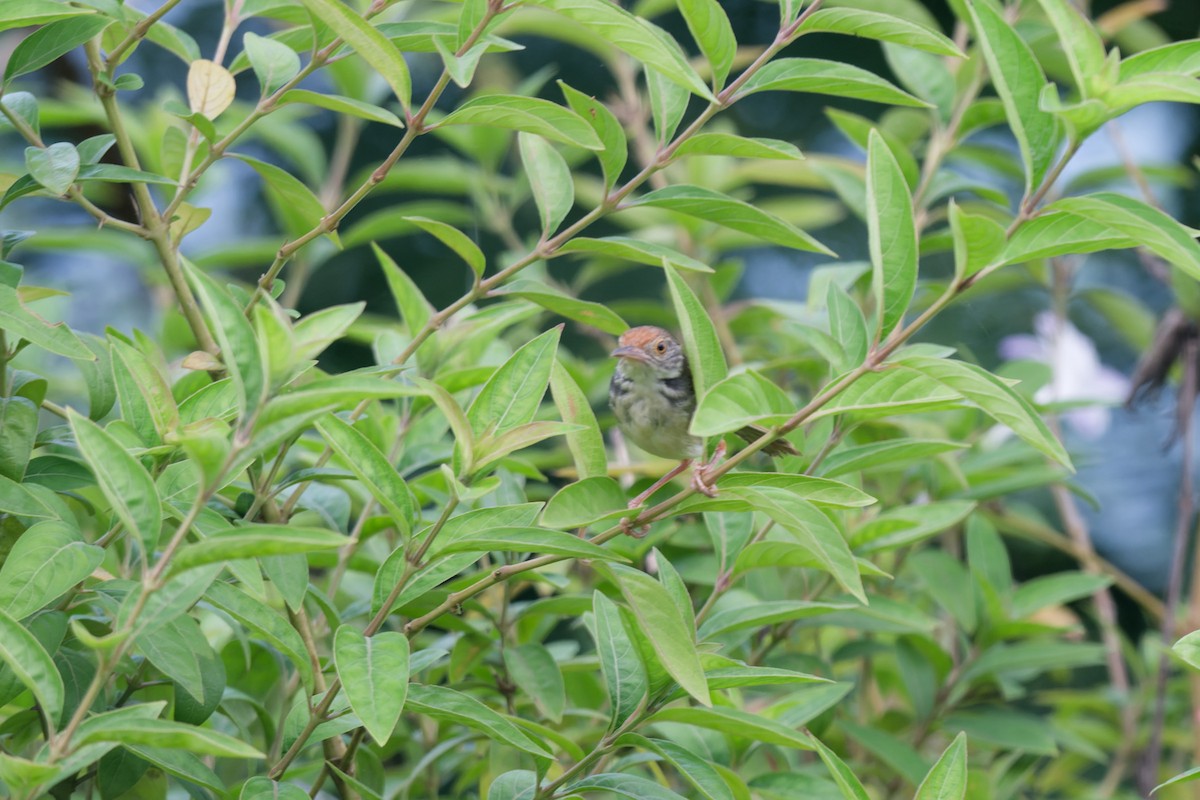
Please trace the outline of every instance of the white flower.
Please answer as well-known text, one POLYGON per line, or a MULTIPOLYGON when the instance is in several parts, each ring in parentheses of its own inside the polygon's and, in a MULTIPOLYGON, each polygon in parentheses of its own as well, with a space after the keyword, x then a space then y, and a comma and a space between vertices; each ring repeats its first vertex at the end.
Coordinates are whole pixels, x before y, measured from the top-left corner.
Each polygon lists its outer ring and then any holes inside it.
POLYGON ((1062 413, 1063 420, 1076 432, 1087 439, 1096 439, 1107 430, 1111 414, 1107 405, 1120 402, 1126 397, 1130 383, 1123 374, 1102 364, 1092 342, 1068 321, 1059 319, 1052 312, 1040 312, 1035 320, 1035 335, 1020 334, 1006 337, 1000 342, 999 352, 1006 360, 1023 359, 1044 362, 1050 367, 1051 381, 1036 392, 1034 399, 1039 403, 1092 402, 1096 405, 1070 409, 1062 413))

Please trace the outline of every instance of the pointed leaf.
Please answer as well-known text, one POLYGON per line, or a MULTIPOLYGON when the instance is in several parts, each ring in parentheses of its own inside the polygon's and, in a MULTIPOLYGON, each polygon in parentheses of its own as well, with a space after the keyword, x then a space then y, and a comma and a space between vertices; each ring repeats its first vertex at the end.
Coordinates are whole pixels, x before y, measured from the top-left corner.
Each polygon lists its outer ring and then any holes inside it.
POLYGON ((0 610, 0 659, 24 686, 29 689, 38 703, 49 730, 53 732, 63 708, 65 690, 62 679, 50 656, 34 636, 6 612, 0 610))
MULTIPOLYGON (((560 415, 565 422, 579 425, 581 429, 566 434, 567 444, 573 456, 580 480, 607 475, 607 457, 602 436, 594 413, 586 396, 561 362, 556 360, 552 367, 550 381, 551 393, 560 415)), ((550 527, 564 527, 552 523, 550 527)))
POLYGON ((593 596, 593 610, 597 651, 600 661, 600 667, 609 693, 612 721, 610 727, 616 727, 625 723, 641 704, 648 690, 648 681, 644 666, 633 643, 624 629, 617 606, 599 591, 594 591, 593 596))
POLYGON ((57 197, 63 195, 68 191, 75 180, 80 168, 80 156, 74 145, 60 141, 45 148, 29 147, 25 149, 25 166, 31 177, 57 197))
POLYGON ((335 415, 329 415, 317 423, 317 429, 338 455, 354 473, 392 520, 402 540, 407 540, 411 533, 411 526, 417 515, 411 496, 403 480, 388 459, 365 435, 335 415))
POLYGON ((334 656, 338 673, 352 709, 376 742, 382 746, 389 740, 403 709, 408 689, 409 671, 409 641, 402 633, 386 631, 367 637, 349 625, 341 625, 336 631, 334 643, 334 656))
POLYGON ((411 711, 438 719, 461 724, 479 731, 489 738, 510 745, 539 758, 550 758, 551 754, 527 735, 511 721, 469 695, 442 686, 415 684, 409 686, 407 708, 411 711))
POLYGON ((16 540, 0 567, 0 609, 15 619, 20 620, 51 603, 88 577, 104 558, 104 549, 84 542, 78 531, 59 520, 48 520, 31 526, 16 540))
POLYGON ((918 242, 908 185, 898 164, 890 149, 879 134, 873 130, 869 139, 866 192, 869 246, 873 268, 873 286, 879 321, 877 340, 882 341, 901 322, 915 291, 918 268, 918 242))
POLYGON ((536 643, 528 643, 506 648, 503 653, 504 662, 510 677, 533 701, 542 715, 556 723, 561 722, 566 702, 563 676, 551 653, 543 645, 536 643))
POLYGON ((672 267, 663 263, 676 316, 680 326, 683 341, 697 396, 703 397, 710 389, 726 377, 727 365, 721 345, 710 317, 702 304, 683 277, 672 267))
POLYGON ((337 0, 303 0, 304 4, 312 14, 331 29, 381 76, 386 80, 400 102, 402 108, 407 112, 411 101, 411 79, 405 59, 396 46, 352 8, 337 0))
POLYGON ((570 108, 590 125, 603 145, 596 153, 605 177, 605 189, 611 190, 620 177, 628 158, 628 147, 624 128, 614 114, 602 103, 595 98, 586 95, 558 80, 559 85, 570 108))
POLYGON ((839 33, 903 45, 938 55, 962 58, 966 57, 950 39, 941 33, 904 18, 870 10, 853 8, 828 8, 818 10, 810 15, 800 27, 801 33, 818 32, 839 33))
POLYGON ((440 122, 439 126, 475 125, 523 131, 539 135, 551 140, 592 150, 601 150, 603 145, 591 126, 576 114, 552 102, 536 98, 511 95, 483 95, 461 105, 440 122))
POLYGON ((817 93, 865 100, 902 106, 925 107, 927 103, 903 91, 887 81, 864 69, 840 62, 808 58, 783 58, 772 61, 756 72, 741 88, 739 95, 778 90, 817 93))
POLYGON ((521 347, 492 375, 468 410, 467 418, 476 434, 502 433, 532 421, 545 394, 561 331, 561 325, 540 335, 521 347))
POLYGON ((960 732, 946 749, 919 786, 914 800, 965 800, 967 785, 967 746, 965 733, 960 732))

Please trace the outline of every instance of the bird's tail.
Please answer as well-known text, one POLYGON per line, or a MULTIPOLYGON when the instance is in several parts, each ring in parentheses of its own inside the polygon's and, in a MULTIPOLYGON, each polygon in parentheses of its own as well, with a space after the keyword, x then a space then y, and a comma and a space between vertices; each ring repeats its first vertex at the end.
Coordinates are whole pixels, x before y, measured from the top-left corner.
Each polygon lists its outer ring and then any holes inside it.
MULTIPOLYGON (((763 448, 763 452, 773 457, 777 457, 785 455, 800 455, 799 451, 787 440, 782 437, 773 441, 763 448)), ((753 425, 748 425, 736 431, 736 435, 748 442, 754 442, 767 432, 765 428, 753 425)))

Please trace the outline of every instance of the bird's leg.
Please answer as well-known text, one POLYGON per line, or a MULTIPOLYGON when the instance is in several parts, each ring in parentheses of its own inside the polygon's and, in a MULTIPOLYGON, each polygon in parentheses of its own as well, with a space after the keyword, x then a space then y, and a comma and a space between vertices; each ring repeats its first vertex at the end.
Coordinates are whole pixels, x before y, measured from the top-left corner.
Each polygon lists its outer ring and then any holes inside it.
POLYGON ((711 459, 697 465, 693 472, 691 485, 693 489, 709 497, 716 497, 718 493, 715 484, 709 482, 707 476, 708 472, 717 466, 724 458, 727 449, 726 442, 722 439, 715 449, 711 459))
MULTIPOLYGON (((630 509, 638 508, 652 495, 660 488, 688 468, 691 463, 691 459, 684 459, 681 463, 663 476, 648 488, 630 501, 627 506, 630 509)), ((633 528, 630 519, 626 518, 621 521, 621 528, 626 534, 636 538, 643 538, 649 528, 633 528)))

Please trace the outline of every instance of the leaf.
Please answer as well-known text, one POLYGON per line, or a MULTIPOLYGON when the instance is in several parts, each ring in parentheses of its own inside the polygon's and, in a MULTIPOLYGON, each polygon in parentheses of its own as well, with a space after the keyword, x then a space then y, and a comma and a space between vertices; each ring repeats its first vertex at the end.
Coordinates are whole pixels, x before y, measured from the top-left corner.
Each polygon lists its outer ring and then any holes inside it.
POLYGON ((538 777, 535 772, 528 770, 510 770, 499 775, 493 780, 488 789, 487 800, 533 800, 538 788, 538 777))
POLYGON ((603 475, 596 475, 562 487, 548 502, 542 516, 542 524, 550 528, 565 529, 587 526, 606 519, 629 515, 625 493, 613 478, 603 475))
POLYGON ((1200 779, 1200 767, 1196 767, 1176 775, 1155 787, 1151 792, 1152 795, 1161 789, 1178 784, 1186 783, 1200 779))
POLYGON ((405 482, 384 454, 360 431, 334 415, 329 415, 316 424, 317 429, 333 449, 387 513, 404 542, 411 536, 411 527, 418 515, 405 482))
POLYGON ((891 509, 870 520, 854 531, 850 538, 852 546, 860 553, 871 553, 913 544, 960 523, 975 509, 976 504, 970 501, 948 500, 891 509))
POLYGON ((691 371, 697 396, 703 397, 709 389, 725 378, 727 371, 726 360, 713 324, 704 307, 690 287, 674 268, 664 263, 664 267, 676 316, 680 326, 685 351, 691 371))
MULTIPOLYGON (((39 28, 20 40, 12 50, 5 68, 3 82, 6 87, 13 79, 40 69, 96 36, 114 21, 109 17, 101 14, 87 14, 51 22, 39 28)), ((7 23, 8 16, 0 16, 7 23)))
POLYGON ((217 581, 208 586, 205 597, 208 601, 257 633, 291 662, 297 671, 304 686, 311 691, 313 684, 312 666, 299 633, 276 611, 255 599, 245 592, 221 581, 217 581))
POLYGON ((556 723, 561 722, 566 703, 565 689, 562 674, 552 655, 543 645, 536 643, 526 643, 512 647, 506 647, 503 652, 504 662, 510 678, 533 700, 541 714, 556 723))
POLYGON ((955 259, 955 280, 959 281, 973 275, 983 268, 998 263, 1006 244, 1006 236, 1003 226, 988 217, 981 215, 971 215, 962 211, 952 198, 949 204, 949 219, 953 238, 955 259))
POLYGON ((195 754, 237 758, 258 759, 267 757, 251 745, 231 736, 206 728, 201 728, 168 720, 148 718, 130 718, 104 719, 98 717, 92 719, 93 724, 77 738, 79 746, 97 742, 114 742, 184 750, 195 754))
POLYGON ((574 187, 570 169, 562 156, 542 137, 520 131, 518 141, 522 164, 539 212, 542 238, 549 238, 558 228, 574 204, 574 187))
POLYGON ((505 552, 534 553, 602 560, 625 560, 621 555, 566 532, 532 527, 496 527, 469 537, 446 542, 442 536, 433 550, 436 555, 442 556, 454 553, 479 553, 497 551, 505 552))
MULTIPOLYGON (((556 360, 552 366, 550 380, 550 387, 553 399, 564 422, 580 425, 580 429, 566 434, 567 445, 573 456, 580 480, 607 475, 607 458, 601 433, 594 413, 586 396, 561 362, 556 360)), ((552 524, 551 527, 567 527, 552 524)))
POLYGON ((126 391, 126 379, 140 393, 145 411, 152 424, 152 430, 144 432, 138 429, 147 440, 147 434, 160 440, 180 427, 179 411, 169 385, 157 366, 141 351, 110 334, 108 343, 110 350, 128 374, 128 378, 123 375, 116 375, 117 388, 120 395, 123 416, 129 422, 133 406, 131 393, 126 391))
POLYGON ((1173 73, 1179 75, 1194 77, 1200 74, 1200 40, 1193 39, 1184 41, 1173 42, 1136 53, 1121 61, 1119 74, 1122 81, 1137 75, 1154 72, 1161 73, 1173 73))
POLYGON ((213 334, 219 344, 223 363, 238 392, 239 417, 245 419, 258 410, 267 394, 267 368, 253 329, 239 305, 210 277, 185 263, 189 280, 206 309, 213 334))
MULTIPOLYGON (((0 476, 0 512, 34 518, 48 518, 53 516, 51 512, 26 486, 19 484, 4 476, 0 476)), ((85 479, 85 483, 90 483, 90 477, 85 479)), ((31 481, 29 485, 39 485, 35 482, 31 481)))
POLYGON ((81 166, 76 180, 80 183, 93 181, 102 182, 129 183, 147 183, 172 186, 176 184, 175 180, 165 176, 113 164, 85 164, 81 166))
POLYGON ((593 596, 594 631, 601 672, 607 688, 611 707, 611 719, 610 728, 614 729, 625 723, 639 708, 648 691, 648 681, 645 668, 633 643, 624 629, 618 607, 599 591, 594 591, 593 596))
POLYGON ((965 733, 960 732, 946 749, 930 770, 918 788, 914 800, 965 800, 967 785, 967 745, 965 733))
POLYGON ((334 655, 337 671, 351 708, 377 743, 382 747, 389 740, 402 712, 408 691, 409 671, 409 642, 403 634, 391 631, 382 631, 368 638, 352 627, 344 624, 337 628, 334 641, 334 655))
POLYGON ((764 512, 795 537, 797 541, 806 547, 818 558, 821 568, 830 574, 838 584, 863 603, 868 603, 857 565, 844 538, 832 520, 814 505, 782 489, 765 487, 740 487, 726 491, 746 499, 756 508, 764 512))
POLYGON ((32 178, 56 196, 62 196, 68 191, 74 182, 80 167, 80 157, 74 145, 64 142, 59 142, 44 148, 36 147, 28 147, 25 151, 25 167, 32 178))
MULTIPOLYGON (((323 205, 314 193, 300 180, 285 170, 277 166, 243 154, 228 154, 249 165, 259 174, 270 196, 275 200, 281 219, 291 235, 299 236, 318 226, 326 213, 323 205)), ((336 233, 331 233, 330 237, 336 242, 336 233)))
POLYGON ((599 238, 579 237, 573 238, 557 250, 555 254, 578 253, 595 253, 619 259, 632 261, 657 267, 667 263, 676 268, 695 272, 712 273, 712 268, 697 260, 664 245, 621 236, 599 238))
POLYGON ((645 65, 661 73, 672 81, 707 100, 714 100, 712 93, 688 63, 684 53, 670 37, 646 21, 605 0, 537 0, 537 5, 550 9, 579 23, 586 28, 589 34, 600 38, 633 57, 645 65))
MULTIPOLYGON (((700 639, 704 641, 732 632, 749 628, 759 628, 774 624, 812 617, 855 608, 854 604, 787 600, 760 602, 723 609, 714 613, 706 619, 698 632, 700 639)), ((750 549, 739 554, 737 562, 740 566, 750 549)), ((751 546, 783 544, 775 542, 762 542, 751 546)), ((734 574, 744 571, 735 566, 734 574)), ((778 563, 782 568, 787 564, 778 563)))
POLYGON ((374 69, 391 87, 406 113, 411 102, 411 78, 404 57, 394 44, 350 7, 337 0, 303 0, 305 7, 318 19, 330 28, 374 69))
POLYGON ((50 352, 75 359, 95 360, 94 355, 64 323, 51 324, 25 308, 16 289, 4 283, 0 283, 0 329, 7 331, 11 338, 24 339, 50 352))
POLYGON ((473 99, 458 107, 440 122, 438 126, 473 125, 508 129, 536 134, 547 139, 592 150, 601 150, 603 145, 590 125, 576 114, 554 103, 542 99, 512 95, 484 95, 473 99))
POLYGON ((688 694, 705 706, 711 705, 707 684, 696 646, 694 629, 680 615, 663 585, 641 571, 617 565, 611 566, 614 581, 638 620, 640 630, 647 635, 654 650, 666 670, 688 694))
POLYGON ((830 281, 826 296, 826 305, 830 323, 830 334, 842 346, 845 356, 840 365, 841 369, 848 370, 863 364, 868 354, 869 342, 865 319, 862 311, 854 300, 835 282, 830 281))
POLYGON ((1139 200, 1122 195, 1107 192, 1077 197, 1064 198, 1049 206, 1047 210, 1061 210, 1096 222, 1146 248, 1178 267, 1195 279, 1200 280, 1200 245, 1196 242, 1192 231, 1168 215, 1139 200))
POLYGON ((814 740, 782 723, 762 715, 725 707, 702 708, 674 706, 660 710, 648 719, 647 723, 664 722, 676 722, 714 730, 721 733, 792 749, 812 750, 814 740))
POLYGON ((366 120, 400 128, 404 128, 404 123, 398 116, 383 108, 354 98, 331 94, 319 93, 302 89, 289 89, 276 102, 276 106, 296 103, 310 105, 366 120))
POLYGON ((601 102, 567 85, 560 80, 558 84, 570 108, 591 126, 603 146, 595 152, 604 174, 606 190, 611 190, 620 177, 628 158, 628 148, 624 128, 614 114, 601 102))
POLYGON ((1095 594, 1112 584, 1112 578, 1106 575, 1077 572, 1061 572, 1053 574, 1039 576, 1021 584, 1014 593, 1011 601, 1012 615, 1014 619, 1027 618, 1044 608, 1074 601, 1095 594))
POLYGON ((301 68, 299 56, 292 48, 276 40, 248 32, 243 35, 243 46, 261 87, 263 96, 270 95, 297 76, 301 68))
POLYGON ((818 252, 833 256, 833 252, 806 233, 777 217, 746 203, 714 190, 692 185, 673 185, 649 193, 623 206, 623 208, 633 208, 645 206, 661 208, 704 220, 745 233, 770 243, 801 250, 818 252))
POLYGON ((776 139, 740 136, 728 133, 700 133, 685 140, 674 152, 675 156, 693 155, 706 156, 723 156, 780 160, 789 160, 802 159, 803 155, 797 147, 792 143, 776 139))
POLYGON ((54 22, 64 19, 92 13, 92 9, 67 6, 53 0, 0 0, 0 31, 54 22))
POLYGON ((159 541, 162 518, 162 508, 153 480, 142 464, 129 453, 116 438, 72 409, 68 409, 68 419, 81 453, 88 463, 105 497, 126 529, 138 537, 142 547, 142 557, 148 562, 159 541))
POLYGON ((756 371, 749 369, 719 381, 703 394, 688 431, 697 436, 710 436, 735 431, 751 423, 758 423, 769 426, 783 423, 795 413, 794 404, 780 388, 756 371))
POLYGON ((903 106, 928 107, 927 103, 901 90, 889 82, 866 70, 840 62, 808 58, 783 58, 769 62, 755 73, 742 87, 738 94, 743 96, 758 92, 782 90, 832 95, 903 106))
POLYGON ((1028 402, 1003 381, 980 367, 963 361, 919 357, 905 360, 908 365, 960 394, 998 422, 1007 426, 1024 441, 1069 469, 1073 469, 1069 455, 1028 402))
POLYGON ((628 329, 629 325, 618 315, 603 304, 578 299, 560 291, 545 282, 528 279, 516 279, 493 291, 494 295, 522 297, 560 315, 594 327, 607 333, 618 335, 628 329))
POLYGON ((6 612, 0 610, 0 658, 23 685, 28 688, 36 699, 48 729, 52 735, 63 709, 65 691, 62 679, 48 653, 31 633, 6 612))
POLYGON ((692 35, 711 67, 714 75, 714 85, 719 88, 724 84, 734 60, 737 44, 732 27, 726 13, 717 0, 678 0, 678 6, 692 35))
POLYGON ((1009 676, 1015 673, 1035 675, 1051 670, 1075 668, 1102 664, 1105 656, 1103 645, 1083 642, 1063 642, 1025 641, 1011 645, 997 644, 990 647, 963 671, 963 679, 970 681, 986 676, 1009 676))
POLYGON ((1026 169, 1025 196, 1029 197, 1040 187, 1056 157, 1061 134, 1059 124, 1054 116, 1040 108, 1039 97, 1046 80, 1036 59, 1029 47, 996 9, 986 2, 969 2, 968 9, 973 27, 984 55, 992 82, 1004 105, 1008 122, 1017 140, 1026 169))
POLYGON ((22 480, 34 446, 38 430, 38 409, 34 402, 25 397, 14 396, 0 399, 0 476, 18 482, 22 480))
POLYGON ((104 558, 103 548, 86 543, 74 528, 58 520, 48 520, 31 526, 16 540, 0 567, 0 609, 15 619, 20 620, 51 603, 88 577, 104 558))
POLYGON ((473 431, 478 435, 502 433, 532 421, 545 394, 561 331, 561 326, 545 332, 521 347, 500 367, 495 371, 467 411, 467 417, 473 431))
POLYGON ((839 756, 814 737, 811 741, 833 778, 845 800, 871 800, 865 789, 854 773, 842 760, 839 756))
POLYGON ((734 800, 734 796, 720 774, 708 760, 674 742, 662 739, 650 739, 636 733, 626 733, 618 739, 617 746, 636 747, 657 754, 673 766, 690 784, 696 788, 705 800, 734 800))
POLYGON ((954 712, 943 718, 942 729, 949 731, 961 731, 972 741, 1015 751, 1050 757, 1058 756, 1058 748, 1048 726, 1036 716, 1004 708, 983 708, 979 710, 954 712))
POLYGON ((1010 238, 1002 254, 1002 263, 1009 264, 1062 255, 1090 253, 1105 250, 1137 247, 1138 241, 1125 235, 1103 223, 1072 213, 1043 209, 1038 216, 1021 224, 1010 238))
POLYGON ((408 700, 406 706, 410 711, 437 719, 464 725, 482 733, 490 739, 510 745, 539 758, 551 758, 551 754, 529 737, 512 722, 471 696, 443 686, 415 684, 409 686, 408 700))
POLYGON ((452 226, 440 221, 418 216, 407 216, 402 219, 413 224, 434 236, 458 255, 465 261, 477 277, 481 277, 486 269, 486 259, 479 246, 466 235, 452 226))
POLYGON ((289 525, 252 524, 233 528, 219 534, 212 535, 198 542, 186 545, 179 549, 171 562, 171 571, 174 575, 197 566, 231 560, 337 549, 347 544, 347 537, 337 532, 313 528, 301 528, 289 525))
POLYGON ((879 319, 877 341, 882 341, 901 322, 915 291, 918 268, 918 238, 912 210, 912 199, 907 183, 895 158, 878 132, 873 130, 869 139, 866 187, 869 246, 873 270, 873 289, 879 319))
POLYGON ((145 745, 125 744, 125 749, 137 756, 159 767, 169 774, 188 782, 207 788, 218 793, 226 792, 226 787, 217 774, 212 770, 198 757, 186 751, 168 749, 145 745))
POLYGON ((901 738, 886 731, 877 726, 858 725, 840 718, 838 725, 847 735, 858 743, 873 756, 908 782, 917 785, 929 769, 929 763, 920 753, 901 738))
POLYGON ((236 86, 232 74, 221 65, 207 59, 199 59, 191 63, 187 77, 187 93, 190 110, 211 120, 215 119, 230 106, 235 96, 236 86))
POLYGON ((1093 96, 1092 86, 1104 74, 1105 56, 1104 44, 1093 25, 1078 9, 1065 0, 1038 0, 1055 30, 1070 67, 1076 86, 1083 98, 1093 96))
POLYGON ((685 800, 682 796, 656 782, 640 776, 622 773, 600 773, 588 776, 568 786, 565 791, 573 797, 579 792, 598 791, 620 795, 631 800, 685 800))
POLYGON ((799 29, 800 34, 820 32, 838 33, 898 44, 942 56, 966 58, 965 54, 945 35, 915 22, 893 15, 864 9, 850 8, 830 8, 818 10, 809 15, 799 29))

